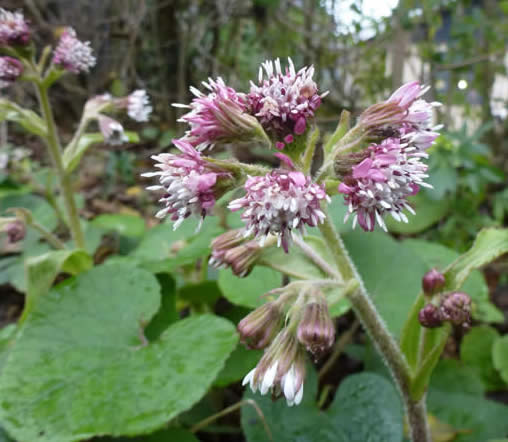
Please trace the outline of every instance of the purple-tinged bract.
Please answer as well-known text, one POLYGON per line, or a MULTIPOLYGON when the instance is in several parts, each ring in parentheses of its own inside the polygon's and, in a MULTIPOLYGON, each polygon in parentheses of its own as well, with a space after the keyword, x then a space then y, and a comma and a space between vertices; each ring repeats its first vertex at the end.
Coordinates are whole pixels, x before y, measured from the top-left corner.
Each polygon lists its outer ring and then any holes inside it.
POLYGON ((323 187, 312 182, 310 177, 306 177, 303 173, 294 171, 290 172, 280 170, 276 170, 264 176, 249 177, 245 185, 246 195, 231 202, 228 207, 233 211, 245 209, 241 216, 246 223, 245 236, 253 234, 260 239, 262 244, 268 235, 272 234, 278 236, 278 243, 287 252, 294 231, 304 232, 305 225, 313 227, 324 221, 325 216, 320 207, 322 200, 330 200, 323 187))
POLYGON ((189 112, 182 116, 179 121, 187 123, 190 127, 185 136, 185 140, 200 150, 213 146, 219 142, 225 142, 247 140, 256 136, 262 129, 257 120, 247 113, 247 100, 245 94, 239 93, 232 88, 226 85, 221 77, 216 80, 209 78, 208 82, 201 83, 209 91, 207 95, 192 86, 190 90, 195 95, 190 105, 178 104, 172 104, 176 107, 190 108, 189 112))

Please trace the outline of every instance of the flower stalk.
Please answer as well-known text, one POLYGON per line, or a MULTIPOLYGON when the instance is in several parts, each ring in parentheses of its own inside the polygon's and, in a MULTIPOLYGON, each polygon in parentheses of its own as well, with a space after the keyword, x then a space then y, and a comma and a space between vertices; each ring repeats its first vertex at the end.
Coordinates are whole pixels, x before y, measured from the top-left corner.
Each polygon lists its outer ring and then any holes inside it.
POLYGON ((45 139, 51 159, 54 165, 62 193, 69 228, 77 248, 85 248, 84 236, 82 231, 77 208, 74 198, 72 183, 70 177, 66 172, 64 167, 60 142, 55 123, 46 87, 36 81, 35 86, 38 99, 42 114, 47 126, 47 136, 45 139))
POLYGON ((383 320, 377 311, 364 286, 363 282, 350 257, 340 237, 327 215, 325 220, 319 227, 331 251, 337 266, 346 281, 353 279, 358 282, 357 289, 350 292, 348 297, 358 318, 369 335, 390 371, 392 376, 401 395, 408 418, 411 440, 415 442, 432 442, 426 416, 425 403, 425 396, 417 401, 412 400, 410 392, 411 382, 411 374, 409 366, 399 346, 387 328, 383 320))

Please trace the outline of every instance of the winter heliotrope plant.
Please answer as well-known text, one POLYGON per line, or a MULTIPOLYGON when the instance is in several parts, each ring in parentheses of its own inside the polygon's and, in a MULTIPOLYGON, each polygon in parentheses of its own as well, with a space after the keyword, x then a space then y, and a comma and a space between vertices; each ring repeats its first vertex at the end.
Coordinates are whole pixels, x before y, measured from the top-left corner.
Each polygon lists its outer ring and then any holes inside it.
MULTIPOLYGON (((339 288, 350 301, 358 317, 381 353, 403 397, 413 440, 429 441, 424 398, 411 396, 411 372, 398 344, 388 331, 365 290, 363 283, 329 217, 327 209, 333 195, 342 194, 346 208, 345 222, 352 217, 352 225, 371 233, 377 226, 386 231, 386 217, 405 223, 416 214, 409 198, 429 186, 426 161, 429 148, 438 136, 440 126, 433 124, 434 110, 440 103, 425 100, 428 88, 415 81, 402 86, 384 101, 367 107, 358 117, 356 125, 350 128, 348 112, 344 112, 336 131, 323 145, 323 159, 320 167, 314 159, 318 138, 314 116, 328 93, 321 91, 314 79, 314 67, 296 68, 290 58, 286 66, 279 59, 261 64, 257 82, 252 81, 248 91, 236 91, 220 77, 203 83, 204 89, 190 88, 194 97, 190 103, 176 105, 190 110, 179 119, 189 127, 184 136, 173 143, 180 152, 155 155, 158 171, 144 174, 158 178, 159 183, 151 188, 161 193, 159 217, 170 217, 176 229, 187 217, 196 216, 201 220, 213 214, 218 200, 226 195, 232 197, 226 208, 239 213, 245 227, 226 232, 212 242, 211 265, 221 268, 229 267, 239 277, 247 276, 256 264, 263 264, 263 253, 268 248, 281 247, 285 253, 291 253, 294 246, 298 248, 328 277, 317 280, 292 280, 286 285, 266 294, 267 302, 237 324, 241 340, 250 348, 264 349, 264 354, 257 366, 245 376, 244 381, 256 393, 284 396, 289 406, 300 404, 304 394, 306 353, 310 352, 315 360, 329 351, 335 341, 335 326, 329 310, 329 287, 339 288), (257 164, 247 164, 232 160, 221 160, 207 156, 213 146, 241 143, 247 147, 260 143, 271 148, 280 165, 272 170, 257 164), (318 228, 334 259, 332 264, 305 240, 308 230, 318 228)), ((444 321, 464 325, 469 319, 467 295, 443 294, 433 304, 438 304, 439 318, 426 322, 425 311, 420 312, 420 322, 425 327, 441 326, 444 321)))

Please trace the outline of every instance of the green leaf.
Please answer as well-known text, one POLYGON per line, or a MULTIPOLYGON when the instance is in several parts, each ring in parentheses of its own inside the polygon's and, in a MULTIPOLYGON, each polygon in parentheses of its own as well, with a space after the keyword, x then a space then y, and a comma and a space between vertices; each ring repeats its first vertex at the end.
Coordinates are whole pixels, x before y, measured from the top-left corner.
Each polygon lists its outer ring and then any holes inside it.
POLYGON ((47 293, 51 287, 57 275, 61 272, 63 272, 75 275, 91 268, 93 264, 91 257, 84 250, 59 250, 57 251, 51 251, 39 256, 33 257, 26 260, 25 266, 27 289, 27 295, 24 310, 20 320, 24 321, 36 304, 39 298, 47 293))
POLYGON ((206 304, 213 306, 222 295, 216 281, 204 281, 196 284, 188 284, 180 288, 178 294, 179 298, 189 302, 192 304, 206 304))
MULTIPOLYGON (((259 258, 259 264, 269 267, 296 279, 322 279, 328 276, 320 269, 295 245, 294 245, 287 255, 281 247, 270 247, 263 250, 259 258)), ((309 237, 305 237, 305 241, 309 242, 309 237)), ((329 260, 327 262, 334 262, 329 260)), ((325 252, 329 255, 328 251, 325 252)), ((321 240, 319 237, 317 240, 321 240)))
POLYGON ((174 323, 155 341, 145 346, 140 336, 140 323, 149 320, 158 310, 160 301, 157 281, 150 273, 129 265, 104 265, 62 283, 40 299, 25 322, 4 366, 0 379, 0 417, 6 428, 16 439, 34 442, 66 442, 87 439, 97 435, 128 436, 148 433, 162 426, 201 398, 213 381, 236 344, 237 338, 232 323, 211 315, 196 316, 174 323))
POLYGON ((390 232, 401 234, 414 234, 424 231, 444 217, 450 208, 450 203, 445 199, 433 200, 427 197, 425 193, 421 192, 416 195, 407 199, 418 214, 415 216, 408 216, 409 223, 397 222, 391 217, 386 217, 386 224, 390 232))
POLYGON ((494 367, 499 371, 502 378, 508 384, 508 334, 494 341, 492 352, 494 367))
POLYGON ((479 232, 471 249, 462 255, 446 269, 446 289, 453 290, 458 290, 472 271, 481 267, 493 261, 503 254, 508 253, 508 229, 502 229, 488 228, 479 232))
POLYGON ((5 99, 0 98, 0 122, 5 121, 9 121, 17 123, 30 133, 43 137, 47 136, 47 129, 44 122, 35 112, 21 107, 5 99))
POLYGON ((505 386, 501 379, 499 374, 494 366, 493 355, 493 346, 500 336, 497 330, 488 326, 479 326, 474 328, 465 335, 461 343, 460 352, 461 360, 475 371, 477 375, 484 383, 487 390, 497 390, 501 389, 505 386))
POLYGON ((188 220, 181 225, 177 230, 173 230, 172 224, 168 223, 162 224, 148 231, 143 238, 139 245, 129 256, 139 261, 143 267, 155 273, 168 272, 177 267, 194 263, 199 259, 207 259, 211 249, 211 243, 212 239, 222 233, 223 229, 218 224, 218 218, 206 219, 200 231, 196 232, 197 220, 188 220))
POLYGON ((50 231, 54 230, 56 227, 58 222, 57 217, 52 207, 41 197, 31 194, 23 194, 21 195, 9 195, 0 199, 0 209, 2 212, 10 208, 16 208, 18 207, 26 209, 30 211, 34 220, 50 231))
MULTIPOLYGON (((81 136, 76 146, 70 144, 64 149, 63 158, 64 167, 67 173, 71 173, 78 165, 81 159, 88 149, 90 147, 95 144, 104 142, 104 136, 100 133, 86 133, 81 136)), ((139 143, 139 137, 136 132, 126 131, 125 133, 130 143, 139 143)))
POLYGON ((143 218, 137 215, 117 214, 103 214, 96 217, 91 221, 91 225, 101 228, 107 231, 114 231, 124 236, 137 238, 142 236, 145 231, 145 223, 143 218))
POLYGON ((440 362, 433 376, 427 397, 428 411, 437 417, 441 421, 451 425, 458 431, 454 442, 477 442, 505 436, 508 432, 508 406, 486 399, 483 394, 483 384, 473 370, 457 361, 449 360, 440 362))
POLYGON ((266 301, 262 296, 271 290, 281 286, 282 280, 280 274, 274 270, 264 267, 256 266, 249 275, 243 278, 239 278, 228 269, 220 270, 218 280, 219 287, 226 298, 234 304, 248 307, 255 308, 261 305, 266 301))
POLYGON ((182 428, 169 428, 162 430, 158 431, 149 435, 145 435, 140 437, 128 438, 124 437, 118 438, 103 438, 99 440, 102 442, 200 442, 191 432, 182 428))
POLYGON ((252 369, 256 366, 263 354, 263 350, 253 350, 247 349, 242 345, 238 345, 236 349, 231 354, 224 367, 213 384, 218 387, 224 387, 232 383, 240 380, 252 369))
MULTIPOLYGON (((402 441, 403 433, 403 416, 400 402, 396 391, 392 384, 382 376, 370 373, 364 373, 348 376, 341 384, 330 407, 325 411, 319 410, 315 402, 316 388, 316 378, 312 371, 306 380, 304 391, 304 397, 301 404, 292 408, 288 407, 283 399, 274 402, 268 397, 247 392, 246 396, 255 400, 263 412, 275 442, 367 442, 395 442, 402 441)), ((268 440, 260 419, 252 408, 245 406, 242 411, 242 426, 249 442, 264 442, 268 440)))
POLYGON ((146 327, 144 331, 146 336, 149 341, 155 341, 170 325, 178 320, 179 316, 176 307, 176 284, 174 279, 167 273, 162 273, 156 275, 161 291, 161 305, 158 311, 146 327))
POLYGON ((354 231, 343 235, 344 241, 363 279, 367 289, 380 313, 386 322, 389 329, 395 336, 399 335, 405 320, 419 290, 421 278, 425 272, 425 263, 409 248, 385 234, 376 232, 369 233, 354 231))

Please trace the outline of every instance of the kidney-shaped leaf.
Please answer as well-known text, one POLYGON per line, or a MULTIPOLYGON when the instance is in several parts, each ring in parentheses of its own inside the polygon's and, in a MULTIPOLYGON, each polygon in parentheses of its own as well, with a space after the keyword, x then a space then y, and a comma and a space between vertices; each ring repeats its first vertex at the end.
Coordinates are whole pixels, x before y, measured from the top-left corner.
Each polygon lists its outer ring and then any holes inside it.
POLYGON ((40 298, 21 329, 20 334, 5 363, 0 380, 0 418, 5 427, 16 439, 34 442, 49 441, 54 442, 83 440, 100 434, 119 435, 133 435, 151 432, 199 400, 213 381, 237 342, 234 327, 227 320, 209 315, 196 316, 174 323, 154 342, 147 345, 140 332, 140 324, 149 320, 160 306, 159 287, 154 276, 144 270, 124 264, 102 266, 64 282, 40 298))

